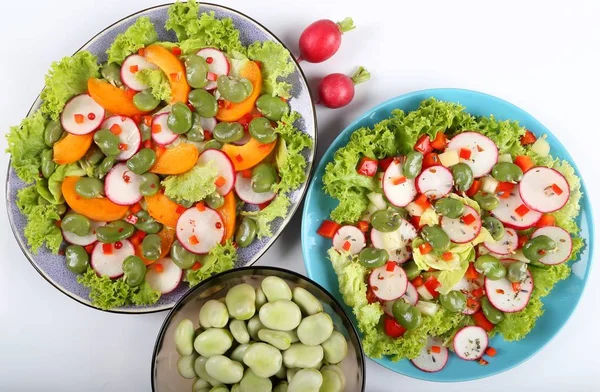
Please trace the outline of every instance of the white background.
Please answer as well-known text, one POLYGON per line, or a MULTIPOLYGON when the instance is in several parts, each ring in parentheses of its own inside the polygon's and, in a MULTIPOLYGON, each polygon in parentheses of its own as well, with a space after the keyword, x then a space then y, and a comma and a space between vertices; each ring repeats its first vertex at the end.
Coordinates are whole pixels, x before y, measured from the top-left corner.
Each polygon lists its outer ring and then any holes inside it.
MULTIPOLYGON (((352 73, 357 65, 364 65, 373 73, 372 81, 358 87, 354 103, 338 111, 319 107, 319 158, 336 135, 358 115, 383 100, 415 90, 437 87, 459 87, 487 92, 507 100, 527 110, 556 134, 575 158, 594 202, 599 195, 598 164, 600 65, 600 3, 575 1, 561 3, 510 1, 412 1, 306 0, 292 2, 272 0, 239 0, 223 3, 250 15, 267 26, 295 52, 301 29, 318 18, 339 20, 352 15, 358 28, 344 36, 340 52, 323 64, 301 64, 312 83, 330 72, 352 73)), ((0 391, 150 391, 150 359, 156 336, 166 313, 136 316, 108 314, 87 308, 66 297, 38 275, 22 254, 9 229, 4 207, 0 212, 0 391)), ((57 0, 49 1, 4 1, 0 4, 2 48, 0 59, 0 129, 6 133, 9 125, 18 124, 43 86, 43 77, 51 62, 71 53, 106 26, 131 13, 159 3, 148 0, 107 0, 90 2, 81 0, 57 0)), ((600 269, 595 267, 581 303, 568 324, 542 352, 518 368, 485 380, 445 385, 424 382, 397 375, 368 360, 366 389, 371 392, 394 391, 511 391, 600 391, 597 369, 600 344, 597 331, 600 318, 596 302, 600 296, 600 269)), ((299 240, 300 216, 299 212, 277 242, 259 262, 304 272, 299 240)), ((2 155, 0 171, 3 175, 9 158, 2 155)), ((3 151, 7 144, 3 137, 0 144, 3 151)))

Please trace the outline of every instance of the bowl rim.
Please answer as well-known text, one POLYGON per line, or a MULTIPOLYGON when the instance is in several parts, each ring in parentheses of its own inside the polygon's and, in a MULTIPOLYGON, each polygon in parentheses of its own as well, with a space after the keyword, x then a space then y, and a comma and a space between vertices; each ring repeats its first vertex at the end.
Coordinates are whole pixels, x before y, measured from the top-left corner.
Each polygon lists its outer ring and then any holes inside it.
MULTIPOLYGON (((66 296, 85 306, 95 310, 110 313, 135 315, 156 313, 170 310, 175 305, 165 305, 153 308, 140 307, 131 309, 125 308, 101 309, 93 305, 90 301, 86 301, 76 295, 69 292, 56 282, 44 271, 39 268, 27 245, 22 240, 15 226, 14 217, 10 207, 14 202, 9 199, 9 180, 12 167, 12 158, 9 158, 5 182, 5 200, 9 224, 16 241, 25 257, 41 277, 66 296)), ((315 160, 318 142, 318 126, 315 101, 309 89, 309 98, 312 110, 314 126, 313 145, 309 153, 311 158, 307 163, 307 177, 300 189, 298 202, 292 205, 288 214, 283 220, 279 229, 256 255, 250 263, 242 268, 255 264, 276 241, 288 225, 298 210, 304 199, 316 167, 315 160)), ((273 37, 274 41, 282 45, 289 52, 294 64, 306 86, 310 86, 308 80, 298 61, 287 46, 282 42, 280 38, 258 21, 238 10, 219 4, 198 1, 199 7, 208 6, 222 9, 247 19, 273 37)), ((171 6, 175 2, 170 2, 142 9, 123 17, 104 28, 94 35, 72 54, 73 55, 84 49, 101 35, 121 23, 142 13, 171 6)), ((28 110, 25 117, 29 116, 40 99, 41 91, 37 96, 28 110)))
MULTIPOLYGON (((338 141, 357 130, 359 123, 389 105, 395 104, 400 101, 417 96, 435 97, 439 93, 454 93, 475 95, 490 101, 510 107, 511 111, 527 117, 538 125, 541 130, 557 139, 564 151, 564 157, 573 167, 581 183, 581 189, 582 197, 580 203, 581 208, 579 218, 584 211, 590 213, 587 218, 589 235, 585 242, 589 260, 583 280, 583 286, 573 305, 568 311, 568 315, 557 330, 547 341, 524 357, 514 362, 509 366, 480 377, 466 377, 447 380, 434 380, 426 377, 429 373, 423 372, 423 376, 416 376, 407 374, 394 369, 387 363, 383 363, 381 359, 367 358, 381 366, 397 374, 416 379, 437 383, 446 383, 461 382, 485 379, 512 369, 524 363, 542 351, 564 328, 579 305, 587 287, 589 278, 593 264, 595 229, 595 219, 588 191, 583 177, 575 161, 568 150, 553 133, 538 119, 520 107, 508 101, 490 94, 474 90, 448 87, 450 88, 432 88, 413 91, 390 98, 364 111, 340 132, 327 149, 315 169, 315 173, 308 188, 307 199, 314 190, 313 187, 317 187, 321 178, 316 175, 328 162, 324 158, 338 141)), ((309 262, 310 253, 306 245, 305 228, 309 212, 309 203, 305 202, 302 215, 301 241, 303 258, 308 277, 311 277, 309 262)))
POLYGON ((175 315, 182 307, 187 298, 197 294, 197 291, 203 289, 203 286, 208 285, 214 280, 219 279, 233 273, 248 272, 244 276, 253 275, 253 271, 260 270, 272 271, 290 275, 295 278, 298 278, 310 284, 319 290, 335 304, 339 311, 337 313, 343 316, 343 320, 352 327, 349 330, 355 337, 358 343, 357 351, 359 352, 359 367, 362 374, 362 380, 361 391, 365 391, 366 381, 366 357, 362 345, 361 336, 354 324, 341 303, 328 291, 321 285, 307 276, 292 270, 271 266, 247 266, 222 272, 202 281, 184 294, 171 309, 165 318, 160 328, 156 338, 151 361, 151 383, 152 391, 156 392, 155 385, 155 377, 156 359, 158 355, 159 345, 163 342, 167 329, 175 315))

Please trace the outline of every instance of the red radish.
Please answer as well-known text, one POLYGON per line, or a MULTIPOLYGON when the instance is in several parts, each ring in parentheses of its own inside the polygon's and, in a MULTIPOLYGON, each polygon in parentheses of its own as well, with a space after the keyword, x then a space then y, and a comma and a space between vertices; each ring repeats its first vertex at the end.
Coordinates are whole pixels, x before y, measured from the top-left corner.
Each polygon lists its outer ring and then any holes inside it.
POLYGON ((525 308, 529 301, 533 290, 534 283, 530 272, 527 270, 527 277, 524 281, 520 282, 520 288, 516 293, 512 284, 507 278, 502 278, 497 280, 485 279, 485 288, 486 294, 491 304, 496 308, 506 313, 513 313, 518 312, 525 308))
POLYGON ((399 161, 394 161, 389 165, 384 174, 382 181, 383 192, 392 205, 399 207, 405 207, 414 199, 417 194, 414 181, 411 179, 407 179, 403 176, 402 165, 399 161))
POLYGON ((548 213, 556 211, 563 207, 569 199, 570 193, 569 184, 563 175, 557 171, 553 169, 545 167, 536 167, 527 171, 519 184, 519 193, 521 198, 530 209, 544 213, 548 213))
POLYGON ((230 71, 230 63, 224 53, 217 49, 213 48, 203 48, 196 53, 197 55, 205 58, 208 65, 209 73, 213 74, 210 80, 204 88, 204 89, 209 90, 214 90, 217 86, 217 81, 218 76, 223 75, 228 75, 230 71))
POLYGON ((132 54, 125 59, 121 67, 121 79, 126 86, 132 90, 137 91, 141 91, 147 89, 148 85, 139 81, 136 76, 138 72, 144 69, 159 69, 156 65, 149 62, 142 56, 136 54, 132 54))
POLYGON ((460 157, 460 161, 469 165, 473 172, 475 178, 481 177, 489 173, 498 160, 498 149, 496 145, 492 140, 481 134, 476 132, 463 132, 453 137, 448 144, 446 151, 457 151, 460 157))
POLYGON ((419 299, 419 295, 417 291, 417 290, 412 283, 408 282, 407 288, 406 292, 402 298, 404 298, 410 305, 414 306, 418 303, 419 299))
POLYGON ((411 359, 411 361, 415 367, 425 372, 431 373, 440 371, 446 366, 449 356, 448 349, 444 346, 443 341, 428 337, 426 345, 422 349, 418 357, 411 359))
POLYGON ((430 291, 423 285, 422 285, 417 288, 416 289, 418 296, 419 294, 420 299, 427 301, 432 300, 434 298, 430 291))
POLYGON ((467 315, 472 315, 476 313, 481 309, 481 305, 480 301, 471 294, 467 292, 467 304, 465 308, 463 309, 461 313, 467 315))
POLYGON ((176 140, 179 135, 171 131, 168 126, 168 117, 169 113, 164 112, 159 114, 154 115, 151 128, 151 136, 154 142, 161 145, 166 145, 170 144, 176 140))
POLYGON ((482 328, 478 326, 467 326, 459 330, 454 336, 453 343, 455 353, 462 359, 470 361, 477 360, 482 357, 488 346, 488 336, 486 331, 482 328))
POLYGON ((87 246, 93 244, 97 241, 96 232, 96 228, 106 225, 106 222, 91 221, 91 225, 89 234, 82 236, 77 235, 71 232, 68 232, 63 229, 62 231, 63 237, 67 242, 74 245, 87 246))
POLYGON ((238 172, 235 177, 235 193, 244 201, 249 204, 260 204, 265 203, 274 199, 276 194, 276 193, 272 191, 264 192, 254 192, 254 189, 252 189, 252 179, 244 177, 244 175, 242 172, 238 172))
POLYGON ((500 199, 500 204, 490 213, 502 222, 505 227, 510 227, 519 230, 525 230, 534 226, 538 222, 542 215, 542 213, 532 210, 528 211, 522 215, 516 213, 517 209, 522 209, 525 205, 518 192, 517 189, 513 189, 508 197, 500 199))
POLYGON ((162 294, 167 294, 175 290, 181 281, 183 273, 183 270, 179 267, 169 258, 163 258, 148 266, 145 279, 153 290, 159 291, 162 294), (157 268, 158 264, 162 267, 157 268))
POLYGON ((203 117, 200 118, 200 123, 202 127, 203 130, 206 131, 212 132, 215 127, 217 123, 217 122, 216 118, 212 117, 207 118, 203 117))
POLYGON ((116 279, 123 275, 122 263, 127 257, 135 254, 135 249, 129 240, 122 240, 112 244, 105 244, 98 241, 92 252, 90 262, 91 266, 99 276, 107 276, 112 279, 116 279), (121 246, 114 246, 120 242, 121 246))
POLYGON ((553 265, 560 264, 568 260, 571 254, 572 248, 572 240, 570 234, 560 227, 554 226, 547 226, 535 230, 531 237, 534 238, 543 235, 547 236, 555 242, 556 246, 554 250, 547 252, 538 262, 549 265, 553 265))
POLYGON ((403 247, 392 250, 387 250, 389 255, 389 261, 391 261, 395 262, 399 264, 402 264, 410 259, 412 253, 408 246, 403 247))
POLYGON ((141 133, 136 123, 131 118, 122 116, 110 116, 102 123, 101 128, 110 130, 114 129, 118 129, 118 134, 121 151, 116 160, 123 161, 127 160, 137 153, 141 146, 141 133))
POLYGON ((207 207, 201 209, 193 207, 186 210, 178 219, 176 227, 176 235, 182 246, 192 253, 201 254, 205 254, 222 241, 225 233, 223 221, 219 213, 214 210, 207 207))
POLYGON ((305 60, 312 63, 320 63, 332 57, 338 50, 341 44, 342 34, 355 28, 352 18, 347 17, 342 21, 337 23, 326 19, 319 20, 309 25, 302 33, 299 39, 299 47, 301 56, 298 61, 305 60))
POLYGON ((219 194, 224 195, 228 194, 233 189, 236 178, 235 173, 234 166, 230 158, 222 151, 214 149, 208 149, 201 153, 198 159, 198 165, 206 165, 213 161, 217 168, 217 190, 219 194))
POLYGON ((516 251, 518 244, 518 238, 517 234, 515 230, 507 227, 504 232, 503 236, 500 240, 493 242, 489 242, 487 241, 482 244, 492 253, 505 256, 513 253, 516 251))
POLYGON ((113 167, 105 177, 105 193, 108 199, 112 201, 113 203, 121 205, 132 205, 140 201, 142 197, 139 189, 141 177, 130 170, 125 163, 119 163, 113 167))
POLYGON ((463 214, 461 218, 457 218, 455 219, 443 216, 441 220, 441 226, 452 242, 461 244, 470 242, 475 239, 480 232, 482 225, 480 215, 471 207, 465 205, 463 214))
POLYGON ((76 135, 82 135, 90 133, 96 130, 100 125, 104 119, 105 114, 105 110, 98 104, 87 94, 80 94, 70 99, 65 105, 60 117, 62 127, 69 133, 76 135))
POLYGON ((251 136, 249 132, 247 131, 245 131, 243 137, 233 142, 232 143, 232 144, 240 146, 247 144, 251 139, 251 136))
POLYGON ((388 262, 391 263, 373 269, 369 277, 369 285, 375 296, 381 300, 388 301, 398 299, 406 293, 408 285, 408 280, 406 274, 403 269, 392 262, 388 262))
POLYGON ((452 190, 453 184, 453 176, 449 169, 440 165, 436 165, 427 168, 416 178, 416 187, 418 192, 426 195, 428 198, 433 200, 441 198, 447 195, 452 190))
POLYGON ((350 77, 340 73, 333 73, 323 78, 319 84, 318 89, 320 101, 323 105, 329 108, 339 108, 348 105, 354 97, 355 91, 355 85, 365 82, 370 79, 370 73, 362 67, 359 67, 357 71, 350 77))
POLYGON ((359 230, 356 226, 350 225, 346 225, 339 228, 336 232, 332 240, 334 248, 339 251, 346 251, 352 254, 357 254, 365 247, 366 243, 365 236, 363 232, 359 230))
POLYGON ((464 293, 470 292, 477 289, 482 287, 484 284, 483 276, 475 280, 469 279, 468 280, 464 275, 459 282, 453 286, 451 290, 460 291, 464 293))
POLYGON ((415 228, 411 223, 404 219, 401 219, 400 226, 396 231, 389 233, 385 233, 372 228, 370 235, 371 241, 374 247, 382 249, 394 250, 402 248, 413 240, 417 236, 417 232, 415 228))

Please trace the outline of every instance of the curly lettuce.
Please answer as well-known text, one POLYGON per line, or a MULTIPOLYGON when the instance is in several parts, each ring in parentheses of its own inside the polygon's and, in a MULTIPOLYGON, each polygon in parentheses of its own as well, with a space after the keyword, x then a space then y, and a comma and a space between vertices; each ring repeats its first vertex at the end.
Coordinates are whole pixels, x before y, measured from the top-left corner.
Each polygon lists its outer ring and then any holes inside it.
POLYGON ((188 201, 189 202, 194 202, 202 200, 207 196, 216 191, 216 187, 215 182, 218 175, 218 169, 216 165, 213 161, 209 161, 206 165, 197 165, 187 172, 179 175, 172 175, 165 178, 161 183, 165 189, 165 195, 178 202, 188 201))
POLYGON ((277 42, 271 41, 255 42, 248 47, 247 55, 250 59, 260 62, 263 81, 262 93, 288 98, 291 96, 291 90, 292 86, 290 83, 283 80, 294 72, 295 68, 289 52, 284 46, 277 42))
POLYGON ((139 82, 143 83, 149 87, 151 93, 156 99, 164 101, 170 101, 171 95, 171 89, 170 84, 167 77, 163 71, 159 69, 152 69, 149 68, 141 70, 134 75, 139 82))
POLYGON ((219 244, 210 250, 209 254, 202 259, 200 268, 196 269, 187 269, 185 275, 185 279, 189 284, 191 288, 211 276, 215 274, 229 270, 233 268, 237 260, 237 251, 230 239, 229 240, 224 244, 219 244))
POLYGON ((46 120, 42 112, 38 110, 23 120, 20 125, 11 127, 9 132, 6 136, 8 147, 6 151, 11 154, 11 164, 19 178, 25 182, 30 183, 40 178, 41 158, 41 154, 47 147, 44 141, 44 131, 46 124, 46 120))
POLYGON ((24 230, 24 235, 31 250, 35 255, 44 244, 51 252, 57 254, 63 239, 61 231, 56 223, 60 218, 58 213, 57 206, 53 204, 39 203, 40 196, 35 185, 29 187, 20 189, 17 194, 16 204, 20 210, 27 218, 27 223, 24 230))
POLYGON ((287 214, 291 201, 286 195, 280 194, 275 197, 271 203, 262 210, 252 211, 241 211, 240 214, 254 220, 257 226, 257 238, 272 237, 271 223, 277 218, 284 218, 287 214))
POLYGON ((127 28, 125 32, 118 35, 106 52, 108 56, 108 62, 120 64, 124 61, 127 56, 136 52, 140 49, 153 43, 158 40, 158 35, 150 18, 144 16, 136 19, 134 24, 127 28))
POLYGON ((278 143, 276 157, 276 163, 280 177, 280 182, 274 185, 274 191, 288 192, 300 186, 306 179, 306 174, 305 170, 307 165, 306 159, 301 155, 302 151, 307 148, 312 148, 313 142, 309 135, 297 129, 294 124, 300 117, 299 113, 292 111, 277 122, 276 133, 280 135, 278 143))

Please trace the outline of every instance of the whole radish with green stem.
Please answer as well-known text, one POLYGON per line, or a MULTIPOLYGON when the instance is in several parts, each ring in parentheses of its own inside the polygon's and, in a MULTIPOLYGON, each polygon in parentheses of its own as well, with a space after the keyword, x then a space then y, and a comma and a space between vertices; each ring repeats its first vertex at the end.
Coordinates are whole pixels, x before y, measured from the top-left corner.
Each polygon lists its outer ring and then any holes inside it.
POLYGON ((339 108, 345 106, 351 102, 354 97, 355 91, 355 85, 365 82, 370 79, 370 74, 364 67, 360 66, 356 72, 350 77, 340 73, 333 73, 323 78, 319 84, 318 90, 320 101, 323 105, 329 108, 339 108))
POLYGON ((312 63, 317 63, 325 61, 334 55, 338 50, 341 44, 342 34, 355 28, 352 18, 347 17, 342 21, 337 23, 325 19, 317 21, 311 24, 304 30, 299 39, 299 48, 301 54, 297 61, 305 60, 312 63))

